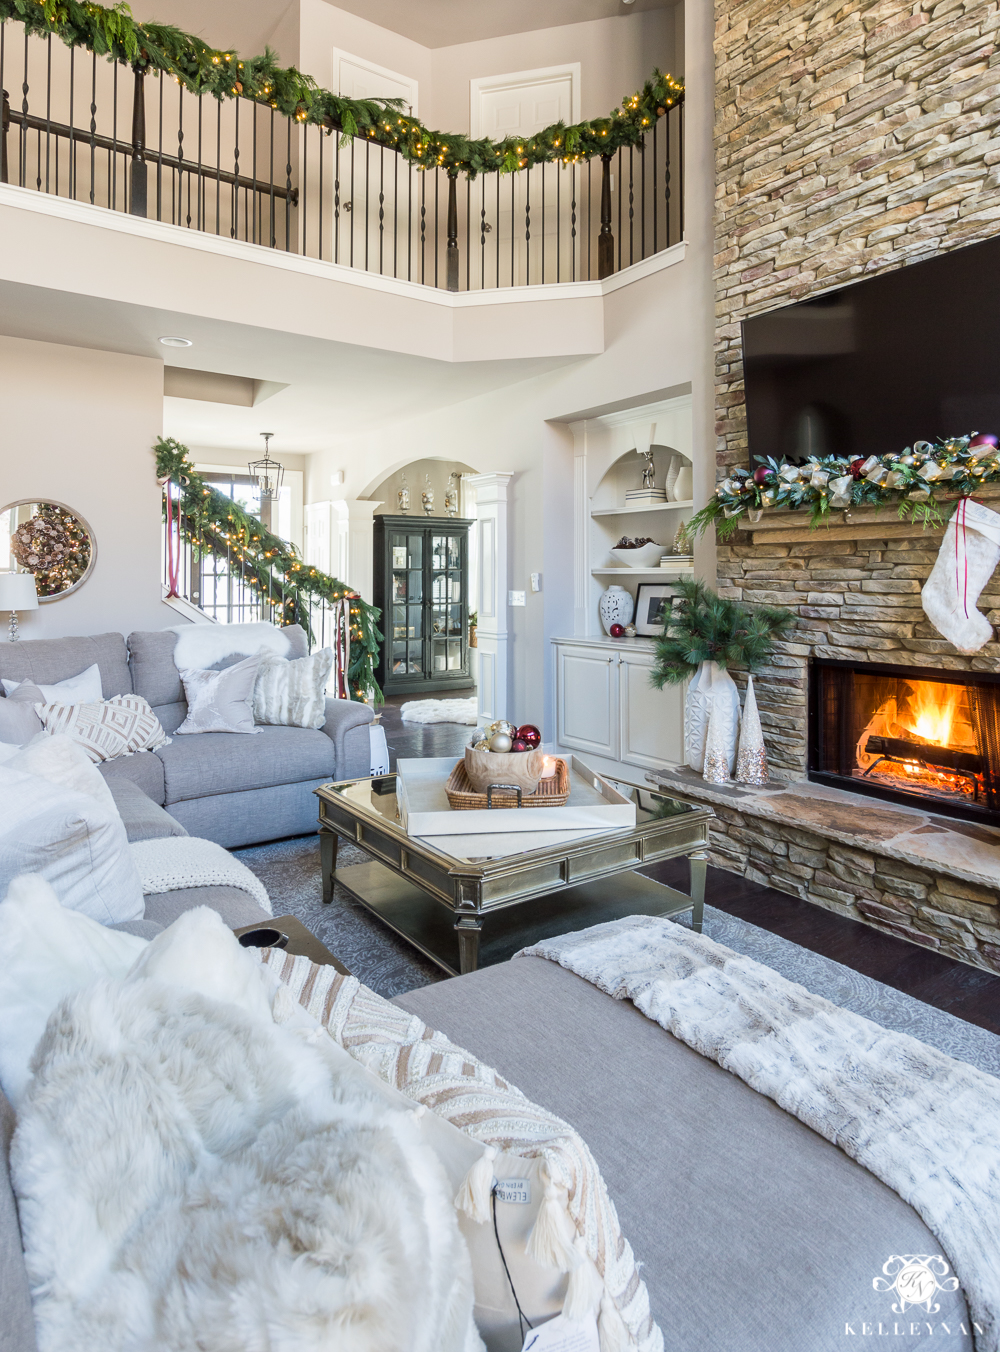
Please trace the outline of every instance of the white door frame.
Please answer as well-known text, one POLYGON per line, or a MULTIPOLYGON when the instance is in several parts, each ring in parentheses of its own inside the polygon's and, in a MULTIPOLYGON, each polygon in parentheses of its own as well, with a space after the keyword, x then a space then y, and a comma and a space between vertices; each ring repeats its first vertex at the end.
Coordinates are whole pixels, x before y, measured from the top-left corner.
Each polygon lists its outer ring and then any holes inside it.
POLYGON ((478 567, 477 590, 479 676, 477 694, 478 721, 485 723, 507 717, 508 697, 508 636, 507 613, 508 552, 507 531, 507 488, 514 474, 501 472, 469 476, 468 483, 476 492, 478 520, 475 537, 478 567))

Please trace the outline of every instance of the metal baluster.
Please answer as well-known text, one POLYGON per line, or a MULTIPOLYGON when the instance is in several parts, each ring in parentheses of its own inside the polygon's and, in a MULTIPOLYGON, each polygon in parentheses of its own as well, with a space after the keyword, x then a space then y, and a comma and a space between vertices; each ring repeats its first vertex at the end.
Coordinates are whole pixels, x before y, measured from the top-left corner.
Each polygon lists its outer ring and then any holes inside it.
POLYGON ((561 205, 561 183, 565 170, 565 162, 557 166, 556 175, 557 190, 556 195, 556 245, 557 249, 556 272, 556 283, 561 282, 561 228, 562 224, 561 205))
POLYGON ((486 230, 486 209, 485 205, 486 191, 486 174, 480 175, 481 193, 480 230, 481 242, 481 289, 486 290, 485 277, 485 252, 486 230))
POLYGON ((571 185, 571 281, 576 281, 577 239, 577 225, 576 164, 570 165, 571 185))
POLYGON ((159 88, 158 108, 159 114, 158 141, 157 188, 157 221, 162 220, 162 179, 163 157, 163 103, 164 77, 161 72, 158 80, 159 88))
POLYGON ((109 207, 113 206, 117 210, 117 150, 118 144, 117 129, 118 83, 119 64, 116 60, 114 64, 113 81, 113 122, 112 133, 113 149, 109 151, 109 207))
POLYGON ((398 234, 398 174, 401 156, 397 149, 394 155, 393 186, 394 203, 393 210, 393 277, 397 278, 398 234))
POLYGON ((3 86, 4 82, 6 25, 5 21, 0 21, 0 99, 2 99, 2 111, 0 111, 0 182, 8 183, 8 137, 10 122, 10 108, 8 92, 3 86))
POLYGON ((95 204, 96 154, 96 113, 97 109, 96 100, 96 75, 97 61, 96 52, 92 56, 92 94, 90 108, 90 184, 89 199, 91 204, 95 204))
POLYGON ((439 201, 440 171, 435 168, 434 207, 434 285, 436 289, 439 284, 439 241, 440 237, 439 220, 439 201))
POLYGON ((526 250, 526 265, 524 281, 525 285, 530 285, 530 182, 531 170, 527 169, 524 176, 525 194, 525 228, 526 250))
POLYGON ((285 252, 291 252, 291 217, 292 195, 292 145, 291 140, 292 118, 286 118, 286 185, 285 208, 285 252))
MULTIPOLYGON (((75 200, 76 192, 76 156, 74 135, 75 69, 75 49, 71 47, 70 52, 70 88, 69 111, 69 140, 67 148, 67 154, 69 158, 68 179, 68 194, 70 198, 75 200)), ((23 91, 27 94, 27 85, 23 91)), ((27 105, 26 101, 24 107, 26 112, 27 105)))
POLYGON ((240 100, 238 95, 235 100, 234 151, 234 181, 232 197, 232 208, 231 237, 238 238, 239 196, 239 122, 240 100))
POLYGON ((666 247, 671 247, 671 223, 670 214, 671 178, 670 125, 668 113, 668 120, 665 131, 664 195, 666 247))
POLYGON ((683 142, 684 136, 684 100, 678 104, 678 177, 679 199, 679 241, 684 239, 684 217, 685 213, 684 196, 684 146, 683 142))
POLYGON ((335 155, 334 206, 335 211, 334 220, 334 231, 333 260, 336 264, 339 260, 339 236, 340 214, 340 183, 339 174, 340 142, 338 137, 335 148, 335 155))
POLYGON ((457 173, 448 172, 447 240, 446 263, 446 283, 448 291, 457 292, 459 288, 460 253, 458 246, 457 183, 457 173))
POLYGON ((426 236, 426 171, 422 171, 420 175, 420 236, 419 240, 420 248, 420 282, 424 283, 426 276, 425 254, 426 236))
POLYGON ((657 161, 658 151, 657 145, 658 127, 658 121, 653 123, 652 140, 652 191, 653 213, 653 253, 658 252, 658 206, 657 173, 658 165, 657 161))
POLYGON ((365 145, 365 207, 364 211, 365 243, 365 260, 364 267, 365 271, 369 271, 369 237, 370 215, 370 140, 366 138, 365 145))
MULTIPOLYGON (((253 221, 251 233, 252 242, 258 242, 258 203, 257 178, 258 146, 258 106, 256 102, 251 104, 253 121, 251 142, 252 146, 253 221)), ((273 201, 273 132, 272 135, 272 171, 270 175, 273 201)), ((273 129, 273 109, 271 115, 273 129)), ((271 243, 272 248, 274 243, 272 238, 271 243)))
POLYGON ((471 177, 467 174, 466 178, 467 188, 466 221, 466 288, 467 292, 471 290, 471 177))
POLYGON ((514 227, 515 207, 515 186, 516 174, 511 174, 511 286, 515 286, 515 258, 516 236, 514 227))
POLYGON ((541 185, 542 207, 542 233, 541 256, 541 276, 540 280, 543 285, 545 281, 545 215, 546 211, 545 194, 545 162, 543 161, 541 165, 541 185))
POLYGON ((323 238, 324 180, 324 141, 325 137, 323 128, 318 128, 319 165, 318 186, 318 256, 321 261, 323 257, 323 238))
POLYGON ((500 285, 500 210, 499 202, 500 194, 500 171, 496 170, 496 212, 497 218, 496 241, 496 288, 499 289, 500 285))
POLYGON ((629 189, 628 204, 629 232, 629 263, 634 262, 634 175, 633 148, 629 146, 629 189))
POLYGON ((383 274, 384 219, 385 215, 384 206, 384 146, 379 145, 380 163, 380 189, 378 197, 379 205, 378 219, 379 239, 379 275, 383 274))
POLYGON ((614 239, 612 228, 611 179, 610 170, 612 155, 605 153, 601 155, 602 168, 600 230, 598 241, 598 279, 603 279, 615 272, 614 239))
POLYGON ((221 232, 221 120, 222 108, 221 101, 217 101, 216 105, 217 111, 217 136, 216 159, 216 231, 217 237, 221 232))
POLYGON ((407 270, 408 280, 412 280, 412 236, 413 214, 413 184, 415 171, 411 163, 407 162, 408 186, 407 227, 407 270))
POLYGON ((618 153, 617 179, 618 187, 617 197, 618 229, 617 233, 618 239, 618 269, 620 272, 622 265, 622 245, 623 241, 622 218, 622 202, 623 198, 622 187, 622 151, 619 146, 618 153))
POLYGON ((29 87, 28 76, 29 52, 29 36, 26 28, 24 38, 24 66, 22 84, 22 122, 19 130, 18 171, 18 186, 26 186, 28 118, 29 105, 28 98, 29 87))
MULTIPOLYGON (((178 199, 177 210, 177 223, 181 224, 181 213, 183 209, 183 198, 185 177, 184 172, 185 168, 183 144, 184 139, 183 118, 183 100, 184 90, 183 85, 178 83, 178 157, 177 180, 178 199)), ((188 209, 186 224, 190 228, 190 213, 188 209)), ((190 193, 187 201, 190 208, 190 193)))
POLYGON ((204 171, 203 134, 203 94, 198 94, 198 130, 197 134, 198 144, 197 211, 197 229, 202 232, 205 228, 205 200, 204 171))
POLYGON ((51 120, 52 72, 52 36, 50 32, 47 36, 47 66, 46 89, 46 158, 45 181, 45 192, 49 194, 50 188, 51 120))
POLYGON ((588 193, 587 216, 587 280, 593 280, 591 245, 593 236, 592 224, 593 220, 592 199, 592 160, 587 160, 587 185, 588 193))
POLYGON ((350 266, 354 267, 354 226, 353 222, 355 153, 356 139, 352 137, 351 146, 350 191, 350 201, 345 206, 345 210, 350 217, 350 243, 349 260, 350 266))
POLYGON ((308 215, 305 197, 308 185, 308 160, 309 124, 303 124, 303 128, 301 141, 302 145, 302 174, 301 185, 302 189, 301 202, 302 237, 302 247, 301 252, 303 257, 307 257, 307 235, 308 215))
POLYGON ((646 215, 646 157, 645 153, 646 143, 644 138, 640 145, 640 171, 641 193, 640 197, 641 207, 641 257, 645 259, 646 215))
POLYGON ((274 141, 275 111, 273 106, 270 111, 269 136, 269 229, 268 233, 269 245, 273 249, 276 245, 276 208, 274 188, 274 141))

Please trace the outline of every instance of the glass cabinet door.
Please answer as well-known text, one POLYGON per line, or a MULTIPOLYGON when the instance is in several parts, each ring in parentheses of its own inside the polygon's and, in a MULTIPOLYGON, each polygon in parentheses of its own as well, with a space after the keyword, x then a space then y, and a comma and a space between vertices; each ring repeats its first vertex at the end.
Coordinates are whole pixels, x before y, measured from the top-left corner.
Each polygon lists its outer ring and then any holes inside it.
POLYGON ((392 630, 391 660, 388 673, 395 676, 422 675, 424 671, 423 582, 423 534, 391 530, 389 541, 391 572, 392 630))
POLYGON ((463 581, 461 536, 434 533, 430 536, 431 552, 430 568, 431 602, 431 675, 462 671, 463 666, 463 581))

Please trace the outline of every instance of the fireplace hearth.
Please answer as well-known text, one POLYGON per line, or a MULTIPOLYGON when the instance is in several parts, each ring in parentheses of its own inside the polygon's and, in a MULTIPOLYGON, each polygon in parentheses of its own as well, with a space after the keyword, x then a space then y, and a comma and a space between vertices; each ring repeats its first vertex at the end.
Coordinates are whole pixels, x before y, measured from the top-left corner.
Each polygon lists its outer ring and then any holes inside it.
POLYGON ((1000 674, 815 659, 809 666, 809 778, 814 781, 975 821, 1000 826, 1000 674))

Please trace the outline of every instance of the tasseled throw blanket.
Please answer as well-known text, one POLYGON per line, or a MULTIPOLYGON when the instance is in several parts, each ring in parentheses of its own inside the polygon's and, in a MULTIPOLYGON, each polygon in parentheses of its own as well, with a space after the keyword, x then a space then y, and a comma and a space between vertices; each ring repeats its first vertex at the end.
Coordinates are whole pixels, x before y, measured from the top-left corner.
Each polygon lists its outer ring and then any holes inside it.
POLYGON ((977 1352, 1000 1350, 1000 1081, 903 1034, 892 1032, 807 991, 766 967, 665 919, 635 916, 543 942, 518 953, 552 960, 617 999, 630 998, 640 1011, 701 1054, 713 1060, 843 1150, 893 1190, 921 1216, 949 1254, 975 1320, 977 1352))

